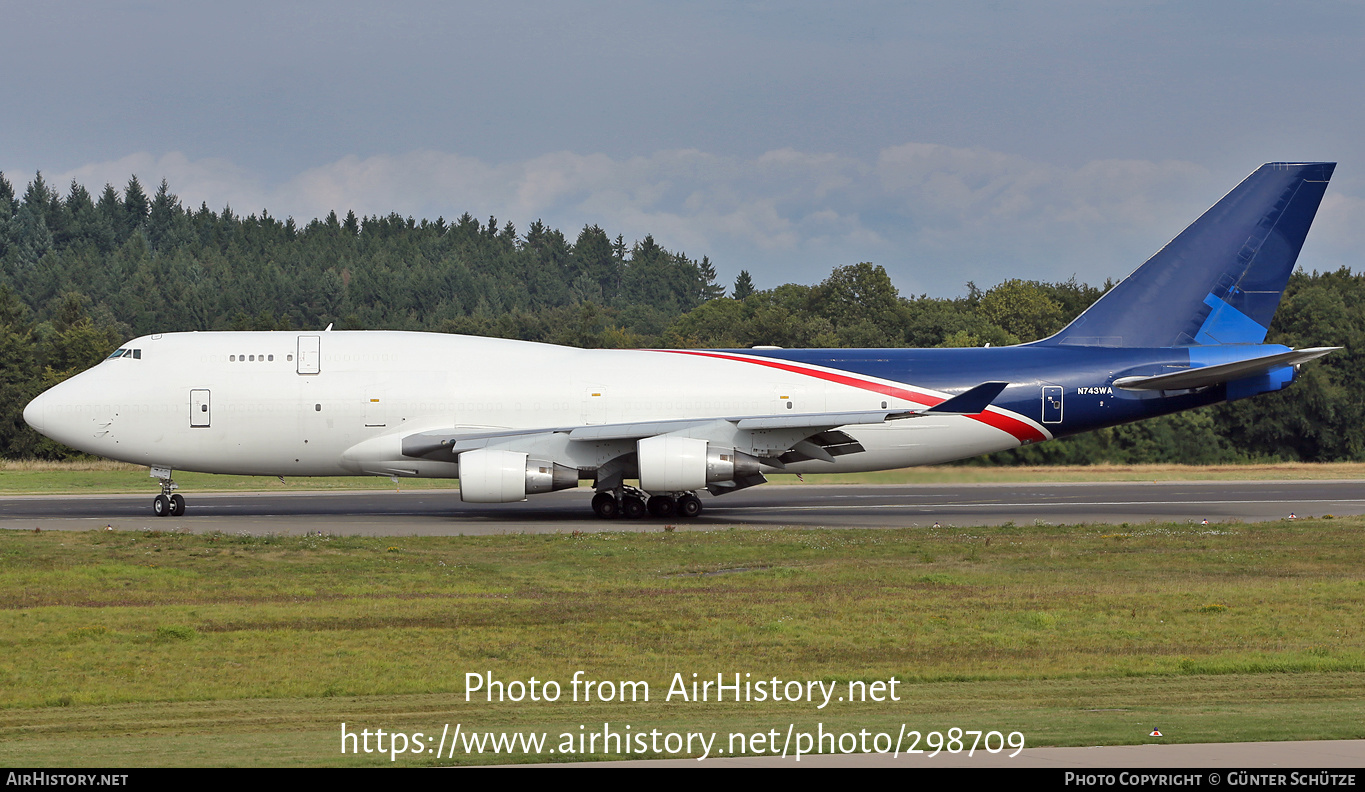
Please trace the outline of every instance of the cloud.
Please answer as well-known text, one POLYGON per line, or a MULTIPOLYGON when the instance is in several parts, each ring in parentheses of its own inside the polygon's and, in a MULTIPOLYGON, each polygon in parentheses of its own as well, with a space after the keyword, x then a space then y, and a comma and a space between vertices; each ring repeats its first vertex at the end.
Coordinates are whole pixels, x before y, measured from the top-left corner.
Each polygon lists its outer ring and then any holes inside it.
MULTIPOLYGON (((725 278, 748 268, 760 285, 819 281, 835 266, 862 261, 884 264, 904 291, 956 294, 967 280, 989 285, 1011 277, 1057 280, 1072 276, 1094 283, 1126 275, 1230 188, 1201 165, 1183 161, 1095 160, 1070 168, 999 151, 912 142, 883 149, 874 160, 784 148, 743 159, 684 148, 625 158, 561 151, 513 162, 493 163, 461 154, 429 150, 366 157, 348 156, 269 184, 265 178, 221 159, 191 160, 183 154, 136 154, 59 174, 59 185, 74 179, 95 190, 108 182, 121 187, 134 172, 151 188, 164 177, 187 205, 232 206, 240 213, 261 210, 303 222, 331 211, 450 219, 466 212, 525 227, 537 218, 573 237, 581 226, 595 224, 632 242, 650 234, 663 246, 714 260, 725 278)), ((1364 241, 1365 200, 1329 191, 1311 249, 1318 258, 1342 261, 1364 241)))

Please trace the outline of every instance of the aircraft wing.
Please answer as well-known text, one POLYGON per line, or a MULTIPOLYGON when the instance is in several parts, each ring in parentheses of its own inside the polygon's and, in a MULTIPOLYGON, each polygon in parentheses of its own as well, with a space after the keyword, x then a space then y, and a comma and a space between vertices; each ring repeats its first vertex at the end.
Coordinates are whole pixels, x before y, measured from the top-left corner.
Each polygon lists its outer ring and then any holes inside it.
POLYGON ((402 439, 402 455, 409 457, 451 461, 462 452, 485 448, 522 449, 560 443, 606 443, 637 440, 663 435, 697 438, 723 443, 731 443, 779 468, 786 462, 813 459, 832 461, 834 456, 863 451, 862 447, 836 427, 875 424, 927 415, 972 415, 982 413, 1009 383, 986 382, 929 408, 810 413, 790 415, 762 415, 550 427, 530 429, 436 430, 412 434, 402 439))
POLYGON ((1127 390, 1181 390, 1205 387, 1250 377, 1276 369, 1300 364, 1323 356, 1342 347, 1321 347, 1297 350, 1240 361, 1200 367, 1161 375, 1122 377, 1115 380, 1113 386, 1127 390))
POLYGON ((726 418, 687 419, 539 428, 520 430, 511 429, 480 431, 444 430, 422 432, 404 438, 402 446, 404 456, 434 459, 448 459, 465 451, 491 447, 512 447, 539 443, 551 436, 578 443, 596 443, 637 440, 660 435, 709 436, 766 430, 795 436, 786 445, 793 445, 808 436, 822 433, 839 426, 877 424, 918 414, 923 411, 868 411, 802 414, 786 416, 742 416, 726 418))

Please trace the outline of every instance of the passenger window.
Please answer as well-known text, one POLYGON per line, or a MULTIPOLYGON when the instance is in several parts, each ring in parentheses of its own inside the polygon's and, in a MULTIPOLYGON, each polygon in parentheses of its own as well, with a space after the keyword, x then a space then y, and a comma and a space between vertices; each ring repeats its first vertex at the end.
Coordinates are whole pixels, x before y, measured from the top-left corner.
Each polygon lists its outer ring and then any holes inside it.
POLYGON ((229 356, 230 362, 235 362, 236 360, 236 355, 231 355, 229 356))
POLYGON ((268 360, 273 362, 274 356, 273 358, 273 354, 272 354, 268 356, 268 360))

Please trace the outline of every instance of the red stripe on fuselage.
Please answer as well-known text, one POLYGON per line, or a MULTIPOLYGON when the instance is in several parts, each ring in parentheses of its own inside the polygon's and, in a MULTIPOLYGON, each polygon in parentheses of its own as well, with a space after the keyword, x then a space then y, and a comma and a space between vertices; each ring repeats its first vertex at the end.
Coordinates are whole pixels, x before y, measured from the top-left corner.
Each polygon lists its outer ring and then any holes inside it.
MULTIPOLYGON (((806 368, 777 359, 735 356, 722 353, 687 350, 653 350, 655 351, 706 357, 753 364, 804 375, 903 399, 926 406, 934 406, 946 400, 939 397, 843 374, 806 368)), ((1048 439, 1038 429, 1011 416, 987 410, 981 414, 965 416, 1011 434, 1021 442, 1038 442, 1048 439)))

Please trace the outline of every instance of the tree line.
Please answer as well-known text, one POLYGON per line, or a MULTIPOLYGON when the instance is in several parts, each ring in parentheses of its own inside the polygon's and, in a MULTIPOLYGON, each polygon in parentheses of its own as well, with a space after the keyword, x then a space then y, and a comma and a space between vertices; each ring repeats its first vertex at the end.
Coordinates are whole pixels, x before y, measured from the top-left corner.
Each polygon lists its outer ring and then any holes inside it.
MULTIPOLYGON (((61 193, 36 175, 21 193, 0 173, 0 458, 67 458, 76 453, 37 435, 22 422, 22 406, 44 389, 94 364, 130 337, 155 332, 195 330, 396 329, 486 335, 595 348, 677 347, 738 348, 767 344, 789 347, 957 347, 1012 344, 1043 338, 1064 326, 1112 286, 1011 280, 955 298, 900 295, 883 268, 866 262, 835 267, 823 282, 758 289, 746 271, 728 288, 719 284, 713 263, 664 249, 650 236, 630 244, 596 226, 585 226, 572 238, 537 221, 521 232, 512 223, 464 215, 452 221, 333 213, 302 225, 268 215, 185 207, 164 180, 150 196, 135 176, 121 191, 107 184, 96 197, 75 181, 61 193)), ((1292 346, 1347 347, 1305 368, 1299 383, 1277 394, 991 455, 985 464, 1067 464, 1163 462, 1203 463, 1266 460, 1339 461, 1365 458, 1365 415, 1358 338, 1365 330, 1365 282, 1345 270, 1293 275, 1267 341, 1292 346)))

